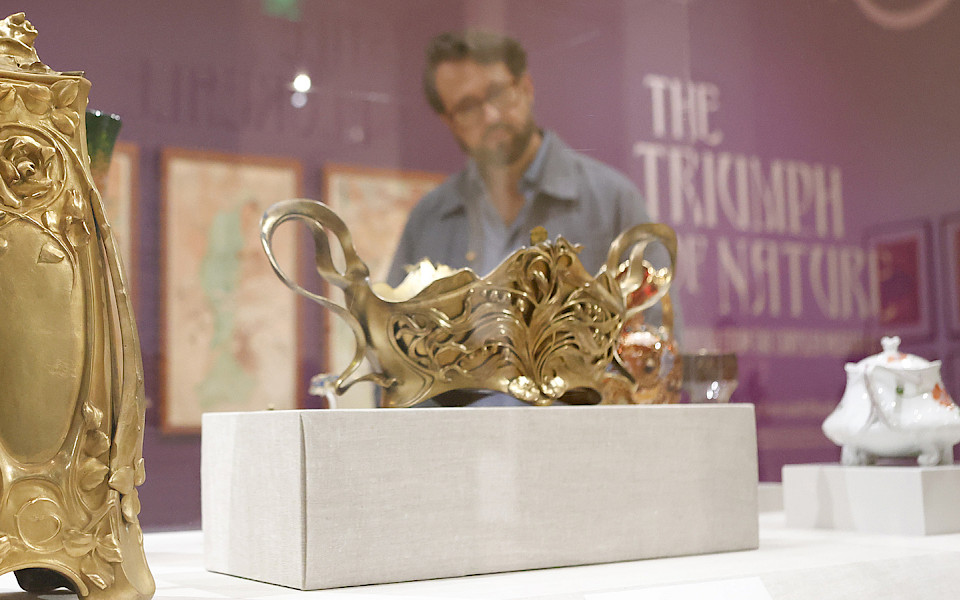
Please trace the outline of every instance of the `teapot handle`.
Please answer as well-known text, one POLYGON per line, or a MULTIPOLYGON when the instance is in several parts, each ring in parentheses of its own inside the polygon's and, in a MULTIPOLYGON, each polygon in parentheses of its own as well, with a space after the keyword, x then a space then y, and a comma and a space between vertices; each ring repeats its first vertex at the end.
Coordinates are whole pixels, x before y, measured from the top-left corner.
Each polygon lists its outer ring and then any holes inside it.
POLYGON ((637 225, 621 233, 611 244, 606 262, 603 268, 618 282, 624 298, 646 285, 652 286, 654 293, 636 306, 629 308, 625 315, 625 320, 655 304, 666 295, 672 282, 676 266, 677 246, 676 233, 668 225, 656 223, 647 223, 637 225), (660 242, 667 250, 670 263, 668 267, 653 269, 652 265, 644 259, 647 246, 654 241, 660 242), (629 249, 629 258, 621 263, 621 257, 629 249))
POLYGON ((372 373, 348 382, 347 378, 358 369, 366 352, 366 337, 361 324, 351 312, 328 298, 307 290, 287 275, 279 265, 273 251, 272 242, 277 227, 288 220, 298 220, 304 223, 311 232, 314 243, 316 268, 321 277, 343 289, 361 285, 369 285, 369 269, 359 257, 353 245, 351 235, 346 225, 331 209, 319 202, 307 199, 292 199, 276 203, 267 209, 261 220, 261 243, 273 270, 288 288, 330 310, 345 321, 352 331, 355 341, 355 350, 353 358, 345 369, 335 380, 333 385, 336 393, 341 394, 359 381, 370 381, 387 388, 394 380, 378 373, 372 373), (344 258, 345 265, 342 273, 333 263, 327 232, 333 233, 340 244, 344 258))
POLYGON ((896 413, 886 408, 880 400, 873 379, 874 371, 878 369, 890 372, 890 371, 881 365, 867 365, 863 374, 864 384, 871 406, 871 411, 884 426, 891 430, 896 430, 900 429, 899 419, 896 413))

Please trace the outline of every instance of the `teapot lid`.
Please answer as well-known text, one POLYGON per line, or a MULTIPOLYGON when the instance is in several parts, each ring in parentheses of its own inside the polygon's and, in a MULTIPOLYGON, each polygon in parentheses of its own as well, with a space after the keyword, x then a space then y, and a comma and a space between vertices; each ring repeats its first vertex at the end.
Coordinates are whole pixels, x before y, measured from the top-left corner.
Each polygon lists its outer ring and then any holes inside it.
POLYGON ((881 353, 866 357, 857 364, 858 367, 865 367, 871 365, 880 365, 895 368, 914 369, 918 369, 930 366, 932 362, 919 356, 900 352, 899 347, 901 340, 897 335, 890 337, 882 337, 881 342, 883 349, 881 353))

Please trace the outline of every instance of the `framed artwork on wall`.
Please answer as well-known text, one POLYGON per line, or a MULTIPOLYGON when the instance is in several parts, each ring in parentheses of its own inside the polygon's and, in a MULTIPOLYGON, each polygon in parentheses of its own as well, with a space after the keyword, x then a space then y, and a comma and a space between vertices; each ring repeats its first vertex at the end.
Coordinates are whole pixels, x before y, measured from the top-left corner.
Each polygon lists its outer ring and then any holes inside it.
POLYGON ((960 402, 960 348, 955 348, 947 354, 941 368, 941 375, 947 391, 953 398, 955 402, 960 402))
POLYGON ((119 246, 121 256, 130 287, 136 290, 137 258, 136 253, 138 192, 139 180, 139 149, 135 144, 124 142, 116 142, 101 192, 105 212, 119 246))
POLYGON ((955 348, 949 355, 943 370, 942 377, 947 388, 948 393, 950 393, 955 402, 960 402, 960 348, 955 348))
POLYGON ((942 259, 943 269, 943 280, 945 311, 945 324, 951 335, 956 338, 960 338, 960 213, 954 213, 943 217, 941 224, 941 236, 943 251, 942 259))
MULTIPOLYGON (((323 168, 323 201, 337 213, 349 228, 358 254, 370 269, 370 282, 381 282, 386 280, 390 265, 409 212, 422 196, 436 187, 445 178, 443 174, 331 164, 323 168)), ((338 374, 351 360, 355 351, 353 333, 342 320, 328 313, 327 322, 326 370, 338 374)), ((371 407, 375 405, 373 385, 360 384, 350 389, 339 400, 339 405, 347 407, 371 407)), ((338 288, 328 289, 328 296, 342 306, 344 297, 338 288)))
POLYGON ((872 273, 872 294, 876 304, 875 335, 898 335, 905 340, 922 341, 929 339, 933 332, 931 273, 930 224, 922 219, 884 225, 868 230, 866 237, 866 246, 870 257, 872 273))
MULTIPOLYGON (((163 369, 161 419, 164 432, 199 432, 202 412, 298 408, 297 341, 298 319, 296 297, 276 278, 260 245, 259 224, 262 213, 273 203, 301 195, 302 179, 300 164, 292 160, 165 148, 162 154, 162 171, 163 369)), ((296 273, 297 235, 283 235, 274 239, 273 250, 281 264, 296 273)))

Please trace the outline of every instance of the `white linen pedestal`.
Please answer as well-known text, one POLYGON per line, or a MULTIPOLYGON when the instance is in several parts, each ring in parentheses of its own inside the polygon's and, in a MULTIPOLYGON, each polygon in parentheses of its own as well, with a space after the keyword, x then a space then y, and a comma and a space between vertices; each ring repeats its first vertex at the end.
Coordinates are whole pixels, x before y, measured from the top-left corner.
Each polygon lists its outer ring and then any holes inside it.
POLYGON ((724 405, 618 406, 284 411, 204 414, 202 445, 203 522, 206 566, 209 570, 301 589, 315 589, 748 549, 758 546, 756 429, 752 404, 724 405))
POLYGON ((960 532, 960 511, 956 508, 960 497, 960 465, 930 467, 908 466, 844 466, 837 464, 784 465, 782 472, 784 504, 787 526, 797 528, 822 528, 905 535, 928 535, 960 532))

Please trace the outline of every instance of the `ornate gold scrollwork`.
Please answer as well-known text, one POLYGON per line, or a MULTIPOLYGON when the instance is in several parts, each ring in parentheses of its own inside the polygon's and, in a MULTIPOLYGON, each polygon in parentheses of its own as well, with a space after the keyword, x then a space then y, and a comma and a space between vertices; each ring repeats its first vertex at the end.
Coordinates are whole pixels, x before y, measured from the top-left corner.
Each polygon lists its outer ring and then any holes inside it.
POLYGON ((85 108, 89 83, 79 75, 55 73, 39 61, 31 44, 37 33, 21 13, 0 21, 0 573, 14 571, 24 590, 39 592, 67 586, 83 597, 113 599, 150 598, 155 586, 144 559, 136 486, 144 481, 142 442, 144 419, 143 376, 137 331, 116 246, 89 171, 84 128, 79 117, 85 108))
POLYGON ((505 392, 533 405, 549 405, 558 400, 576 402, 631 402, 635 383, 619 361, 615 342, 626 318, 653 305, 668 292, 676 258, 676 236, 667 225, 641 224, 623 233, 612 243, 607 262, 596 276, 590 276, 578 259, 579 248, 562 238, 549 242, 544 231, 534 233, 535 243, 514 253, 483 279, 467 268, 440 277, 411 294, 400 296, 396 290, 371 287, 368 270, 355 251, 347 227, 332 210, 317 202, 299 199, 275 204, 263 217, 261 233, 264 249, 276 273, 290 288, 331 309, 349 323, 358 343, 354 359, 335 381, 337 394, 365 378, 383 387, 381 404, 388 407, 410 406, 448 391, 483 389, 505 392), (302 288, 282 271, 270 248, 277 226, 290 219, 304 222, 313 233, 318 273, 345 291, 346 308, 302 288), (646 247, 652 240, 662 243, 668 250, 670 266, 655 271, 642 259, 646 247), (338 240, 345 258, 345 269, 337 270, 331 256, 328 233, 338 240), (379 373, 348 381, 365 356, 379 373), (643 300, 627 310, 624 298, 645 289, 643 300))

